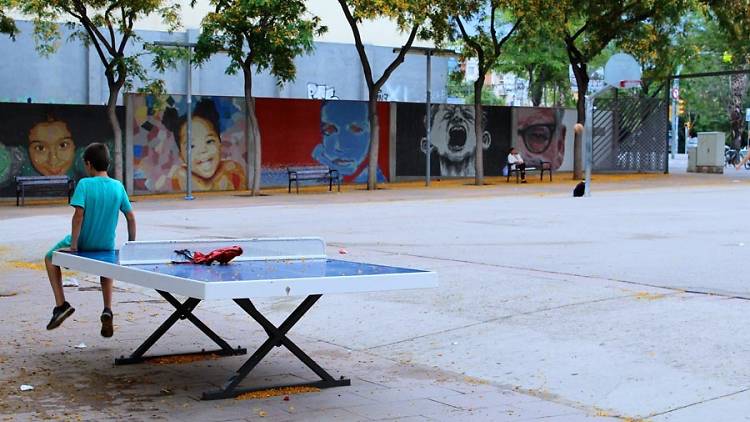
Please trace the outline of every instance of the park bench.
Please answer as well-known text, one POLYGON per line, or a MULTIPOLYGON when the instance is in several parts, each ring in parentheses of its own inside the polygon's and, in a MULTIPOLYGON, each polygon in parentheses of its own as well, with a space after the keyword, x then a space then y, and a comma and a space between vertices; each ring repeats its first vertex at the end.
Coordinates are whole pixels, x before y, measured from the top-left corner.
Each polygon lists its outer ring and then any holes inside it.
POLYGON ((69 203, 74 189, 74 181, 69 177, 64 175, 62 176, 15 176, 16 188, 16 206, 23 205, 25 198, 27 192, 56 193, 67 195, 69 203))
POLYGON ((334 181, 337 183, 338 191, 340 191, 341 181, 338 170, 332 169, 326 166, 299 166, 295 167, 287 167, 289 185, 288 183, 288 193, 291 193, 291 186, 294 181, 296 188, 296 193, 299 193, 299 181, 327 181, 329 185, 329 191, 332 191, 332 188, 334 181))
MULTIPOLYGON (((552 180, 552 173, 551 162, 539 160, 535 162, 531 161, 528 161, 525 170, 528 174, 528 172, 540 171, 540 180, 543 181, 545 171, 548 172, 550 183, 552 180)), ((516 183, 519 183, 520 179, 520 169, 516 168, 512 168, 512 164, 508 162, 507 167, 507 172, 506 183, 509 182, 511 175, 515 172, 516 179, 516 183)))

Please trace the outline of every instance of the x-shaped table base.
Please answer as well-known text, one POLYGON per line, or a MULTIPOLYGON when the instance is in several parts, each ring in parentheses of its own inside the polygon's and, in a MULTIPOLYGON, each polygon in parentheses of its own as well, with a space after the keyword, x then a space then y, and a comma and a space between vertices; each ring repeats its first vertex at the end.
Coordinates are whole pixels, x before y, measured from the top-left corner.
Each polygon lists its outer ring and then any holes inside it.
POLYGON ((156 291, 177 309, 128 357, 122 356, 114 360, 116 365, 121 365, 139 363, 149 359, 172 356, 201 355, 213 354, 223 356, 243 355, 247 353, 246 349, 241 347, 233 348, 223 339, 214 332, 192 313, 201 300, 194 298, 189 298, 184 302, 180 302, 169 293, 158 290, 156 291), (183 354, 173 354, 144 357, 144 354, 180 319, 187 319, 218 345, 221 349, 183 354))
POLYGON ((322 295, 310 295, 277 327, 258 311, 249 299, 233 299, 236 303, 256 321, 261 325, 268 335, 267 339, 224 385, 220 390, 203 393, 202 399, 207 400, 230 398, 249 392, 264 390, 272 388, 299 387, 303 386, 325 388, 350 385, 350 380, 342 377, 336 380, 286 336, 288 332, 317 301, 322 295), (256 388, 239 388, 238 386, 274 347, 283 346, 320 377, 320 381, 256 388))

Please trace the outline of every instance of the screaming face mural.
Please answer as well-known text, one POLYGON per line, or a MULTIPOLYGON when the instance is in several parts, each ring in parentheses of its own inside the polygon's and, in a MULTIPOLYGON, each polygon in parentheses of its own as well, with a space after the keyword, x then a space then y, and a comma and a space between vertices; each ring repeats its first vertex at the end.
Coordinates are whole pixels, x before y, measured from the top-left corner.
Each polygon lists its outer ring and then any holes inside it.
MULTIPOLYGON (((475 127, 475 108, 457 105, 440 104, 431 107, 432 126, 431 141, 432 147, 439 157, 440 169, 440 174, 444 176, 469 176, 475 174, 475 160, 477 139, 475 127)), ((482 149, 487 150, 490 146, 492 137, 486 129, 481 135, 482 149)), ((422 139, 422 151, 426 151, 426 138, 422 139)), ((483 124, 486 128, 486 117, 483 124)))
MULTIPOLYGON (((347 181, 351 180, 358 183, 366 183, 368 174, 367 163, 371 131, 367 111, 367 103, 348 101, 328 101, 321 104, 320 130, 322 138, 320 143, 313 149, 312 156, 316 161, 338 171, 347 181)), ((384 181, 385 179, 382 173, 378 168, 378 181, 384 181)))
MULTIPOLYGON (((469 105, 440 104, 431 106, 431 175, 440 176, 470 177, 475 174, 476 145, 479 141, 484 151, 484 170, 486 175, 498 175, 505 159, 505 152, 510 144, 511 113, 509 107, 484 107, 483 125, 485 130, 477 137, 475 129, 475 109, 469 105)), ((425 153, 427 146, 425 122, 425 106, 421 104, 397 103, 397 114, 396 134, 397 138, 396 169, 397 176, 425 176, 425 153)))

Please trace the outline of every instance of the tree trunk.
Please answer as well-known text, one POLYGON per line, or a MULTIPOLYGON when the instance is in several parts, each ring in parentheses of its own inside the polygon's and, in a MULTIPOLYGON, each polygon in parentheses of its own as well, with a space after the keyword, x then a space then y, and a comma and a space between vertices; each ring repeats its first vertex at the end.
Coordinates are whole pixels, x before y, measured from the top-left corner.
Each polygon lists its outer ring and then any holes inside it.
POLYGON ((252 95, 252 70, 249 65, 243 66, 245 109, 245 119, 246 125, 245 136, 245 140, 247 148, 247 161, 246 172, 248 183, 248 188, 253 196, 260 195, 261 179, 261 139, 255 106, 255 101, 252 95))
POLYGON ((744 95, 747 88, 748 78, 748 74, 737 74, 730 76, 731 96, 728 110, 730 121, 730 141, 733 149, 738 150, 741 148, 743 130, 745 125, 744 118, 744 113, 742 108, 744 95))
POLYGON ((474 84, 474 102, 475 114, 474 121, 476 141, 475 150, 475 183, 478 187, 483 185, 483 178, 484 174, 483 169, 483 135, 482 92, 485 74, 480 73, 474 84))
POLYGON ((369 153, 367 190, 373 190, 377 189, 377 174, 378 166, 379 144, 379 122, 377 110, 377 100, 378 88, 374 87, 370 89, 368 101, 368 114, 370 126, 370 136, 369 153))
MULTIPOLYGON (((577 63, 572 65, 577 84, 577 92, 578 96, 576 104, 577 114, 577 122, 585 126, 586 99, 586 95, 588 91, 589 79, 587 71, 587 64, 583 63, 577 63)), ((582 133, 575 134, 574 143, 574 163, 573 180, 581 180, 583 177, 583 162, 582 133)))
POLYGON ((534 67, 528 69, 529 77, 529 96, 533 105, 533 106, 537 107, 541 105, 543 94, 543 88, 545 76, 544 73, 544 68, 540 68, 538 77, 535 77, 534 72, 534 67))
POLYGON ((113 132, 113 143, 114 149, 113 153, 114 167, 114 175, 115 179, 123 183, 124 183, 123 161, 122 132, 116 112, 116 105, 118 96, 122 85, 114 84, 109 84, 109 94, 106 109, 108 119, 113 132))

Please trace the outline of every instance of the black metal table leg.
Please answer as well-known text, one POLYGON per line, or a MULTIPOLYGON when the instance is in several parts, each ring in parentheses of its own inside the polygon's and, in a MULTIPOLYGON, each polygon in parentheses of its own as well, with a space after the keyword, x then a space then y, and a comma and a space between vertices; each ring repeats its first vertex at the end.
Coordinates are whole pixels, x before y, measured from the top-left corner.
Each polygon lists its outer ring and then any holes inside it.
POLYGON ((289 331, 315 303, 322 295, 310 295, 277 327, 261 314, 255 307, 249 299, 234 299, 235 302, 263 327, 269 337, 237 371, 225 384, 221 390, 203 393, 202 399, 207 400, 230 398, 249 392, 263 390, 270 388, 295 387, 305 386, 321 388, 326 388, 350 385, 350 380, 345 378, 335 379, 286 336, 289 331), (273 348, 284 345, 289 351, 320 377, 320 381, 287 385, 256 388, 238 388, 239 383, 252 371, 273 348))
POLYGON ((180 302, 169 293, 158 290, 156 291, 177 309, 128 357, 121 356, 120 358, 115 359, 115 364, 120 365, 140 363, 148 359, 159 357, 174 356, 174 354, 166 355, 144 357, 143 355, 180 319, 187 319, 222 348, 216 350, 194 352, 180 355, 213 354, 223 356, 242 355, 247 353, 246 349, 241 347, 233 348, 224 340, 214 332, 195 316, 192 312, 201 300, 196 298, 189 298, 184 302, 180 302))

